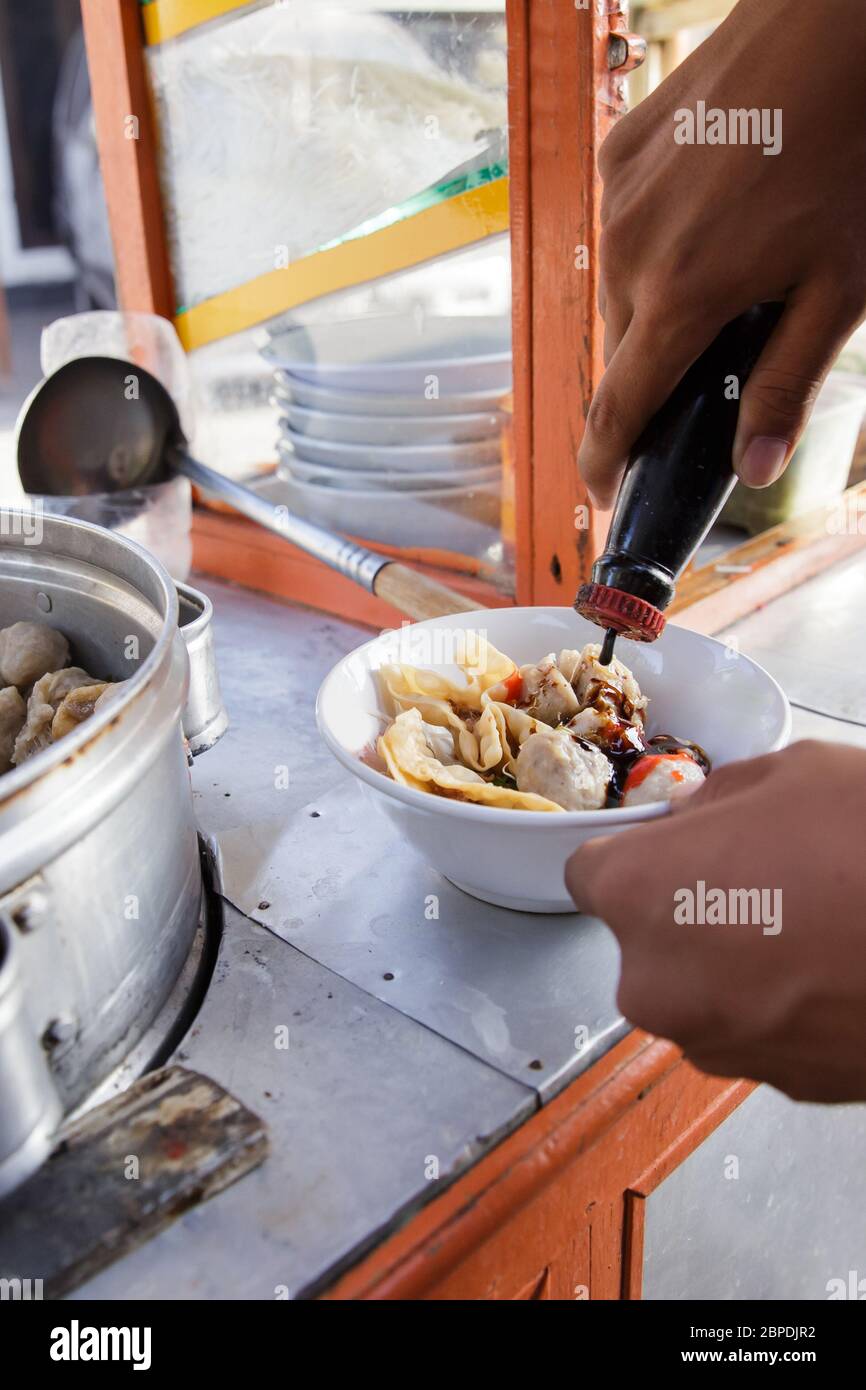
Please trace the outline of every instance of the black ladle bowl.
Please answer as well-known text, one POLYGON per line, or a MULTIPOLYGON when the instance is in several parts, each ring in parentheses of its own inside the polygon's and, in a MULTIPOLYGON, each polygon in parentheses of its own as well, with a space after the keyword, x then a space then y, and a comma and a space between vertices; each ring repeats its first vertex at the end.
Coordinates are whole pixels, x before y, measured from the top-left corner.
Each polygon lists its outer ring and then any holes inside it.
POLYGON ((155 377, 133 363, 106 357, 86 357, 69 361, 41 383, 27 401, 18 426, 17 452, 19 473, 25 489, 32 494, 76 496, 127 491, 168 480, 180 460, 173 455, 185 452, 185 440, 173 398, 155 377))

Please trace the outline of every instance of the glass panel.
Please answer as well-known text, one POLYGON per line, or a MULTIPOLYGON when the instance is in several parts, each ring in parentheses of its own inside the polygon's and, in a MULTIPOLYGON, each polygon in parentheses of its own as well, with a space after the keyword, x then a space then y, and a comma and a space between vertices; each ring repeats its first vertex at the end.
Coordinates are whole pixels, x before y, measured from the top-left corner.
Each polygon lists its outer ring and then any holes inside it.
POLYGON ((148 52, 159 129, 167 226, 178 300, 193 344, 202 323, 206 339, 227 302, 251 330, 193 351, 200 406, 196 443, 204 460, 243 476, 268 461, 278 469, 265 486, 303 516, 377 544, 422 552, 434 562, 477 573, 508 588, 511 573, 502 534, 502 454, 511 382, 510 261, 507 228, 507 87, 504 0, 466 6, 338 4, 289 1, 246 8, 148 52))

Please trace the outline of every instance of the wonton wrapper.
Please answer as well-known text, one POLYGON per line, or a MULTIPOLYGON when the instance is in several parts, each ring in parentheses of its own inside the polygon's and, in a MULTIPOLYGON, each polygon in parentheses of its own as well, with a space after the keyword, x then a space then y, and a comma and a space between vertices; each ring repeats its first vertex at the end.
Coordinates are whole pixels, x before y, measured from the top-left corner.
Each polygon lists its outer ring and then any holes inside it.
POLYGON ((487 706, 496 721, 500 736, 500 742, 504 752, 503 767, 505 771, 513 771, 517 755, 527 739, 533 734, 541 730, 549 731, 549 727, 526 712, 504 702, 491 700, 487 706), (511 751, 513 744, 517 744, 517 754, 511 751))
POLYGON ((54 717, 51 730, 53 740, 57 741, 75 729, 92 715, 100 698, 112 686, 108 681, 78 687, 67 694, 60 704, 54 717))
POLYGON ((8 771, 12 763, 14 746, 26 719, 27 707, 23 698, 15 686, 9 686, 0 690, 0 772, 8 771))
POLYGON ((27 703, 26 721, 18 734, 12 755, 12 763, 17 766, 52 744, 52 724, 58 708, 67 694, 83 685, 91 685, 94 678, 81 668, 70 667, 44 674, 34 685, 27 703))
POLYGON ((648 697, 644 696, 632 672, 615 656, 609 667, 604 667, 598 662, 602 647, 598 644, 588 644, 581 653, 562 651, 558 659, 559 667, 573 683, 582 710, 591 686, 596 682, 608 685, 621 692, 625 698, 633 707, 636 714, 643 723, 643 714, 649 703, 648 697), (570 660, 577 657, 573 670, 569 671, 570 660))
POLYGON ((383 666, 379 673, 384 688, 396 703, 405 696, 425 696, 453 702, 456 706, 477 711, 481 709, 482 695, 491 688, 502 683, 515 669, 515 663, 501 653, 477 633, 456 633, 455 639, 456 648, 455 663, 467 677, 467 682, 460 684, 437 672, 402 664, 383 666))
POLYGON ((422 717, 417 708, 403 711, 378 742, 378 749, 395 781, 422 790, 431 790, 430 784, 447 792, 457 793, 464 800, 497 807, 544 812, 554 812, 563 809, 555 803, 539 796, 493 785, 472 770, 458 765, 446 767, 435 756, 425 733, 422 717))
POLYGON ((453 735, 460 758, 470 767, 479 772, 488 771, 498 766, 508 752, 507 744, 503 747, 500 734, 500 726, 490 706, 470 722, 456 713, 448 700, 419 695, 406 694, 392 696, 398 714, 415 708, 427 724, 449 729, 453 735))

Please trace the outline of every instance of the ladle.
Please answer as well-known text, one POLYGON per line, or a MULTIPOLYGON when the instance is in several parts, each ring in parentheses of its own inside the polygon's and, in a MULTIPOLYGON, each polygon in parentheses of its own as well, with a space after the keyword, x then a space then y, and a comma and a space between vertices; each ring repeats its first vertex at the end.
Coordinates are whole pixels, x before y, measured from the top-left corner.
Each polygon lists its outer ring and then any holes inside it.
POLYGON ((172 395, 155 376, 132 362, 110 357, 89 356, 69 360, 41 383, 26 402, 18 422, 17 453, 19 474, 26 492, 37 495, 82 496, 132 490, 164 481, 179 472, 204 492, 223 501, 253 521, 332 567, 411 618, 422 619, 472 610, 478 605, 421 573, 292 514, 287 507, 275 505, 191 457, 172 395))

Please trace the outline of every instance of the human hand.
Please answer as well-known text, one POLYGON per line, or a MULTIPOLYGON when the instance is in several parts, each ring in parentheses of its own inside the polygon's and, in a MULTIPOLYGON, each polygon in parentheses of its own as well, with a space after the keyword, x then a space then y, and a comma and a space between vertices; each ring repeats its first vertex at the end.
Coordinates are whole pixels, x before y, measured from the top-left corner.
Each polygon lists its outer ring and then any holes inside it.
POLYGON ((866 750, 806 741, 777 754, 720 768, 669 816, 583 845, 570 859, 565 877, 578 907, 606 920, 623 950, 618 1004, 632 1023, 680 1044, 689 1060, 706 1072, 769 1082, 797 1100, 866 1101, 866 750), (713 889, 722 889, 727 925, 710 920, 719 913, 713 889))
MULTIPOLYGON (((687 370, 727 323, 762 300, 786 301, 786 312, 743 392, 733 467, 748 486, 766 487, 782 473, 806 424, 823 379, 866 309, 866 6, 835 0, 791 5, 790 0, 741 0, 727 21, 643 103, 616 125, 601 149, 599 165, 603 180, 600 304, 606 327, 605 355, 608 366, 590 409, 580 455, 581 470, 593 500, 604 509, 612 505, 631 446, 687 370), (676 143, 689 130, 685 110, 697 114, 699 101, 724 113, 756 109, 766 122, 758 143, 698 144, 676 143)), ((738 138, 728 120, 728 139, 738 138)))

